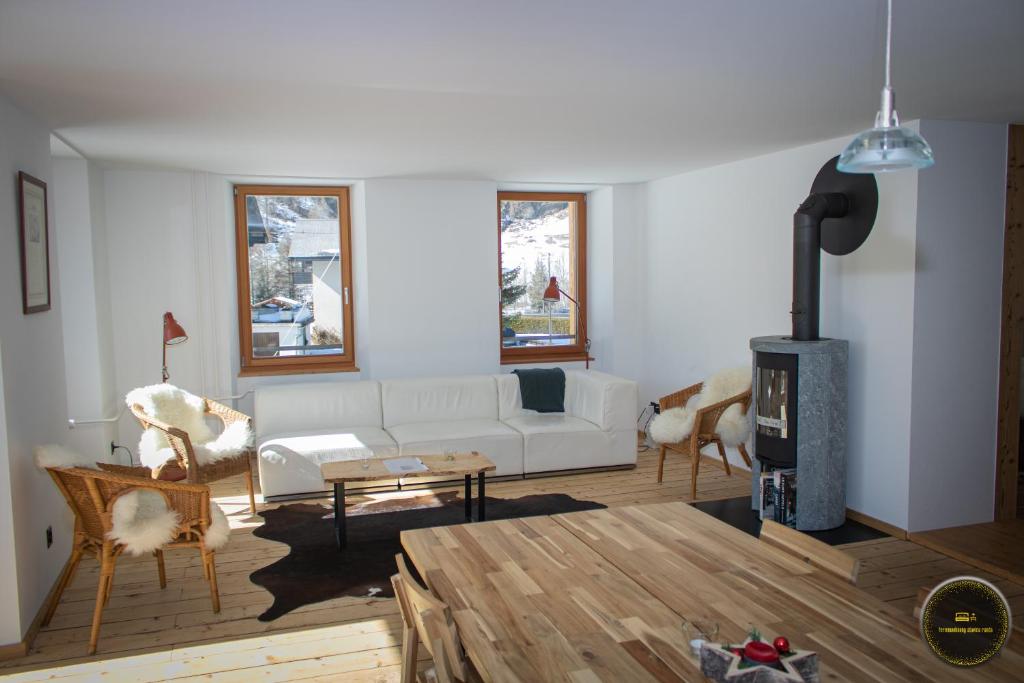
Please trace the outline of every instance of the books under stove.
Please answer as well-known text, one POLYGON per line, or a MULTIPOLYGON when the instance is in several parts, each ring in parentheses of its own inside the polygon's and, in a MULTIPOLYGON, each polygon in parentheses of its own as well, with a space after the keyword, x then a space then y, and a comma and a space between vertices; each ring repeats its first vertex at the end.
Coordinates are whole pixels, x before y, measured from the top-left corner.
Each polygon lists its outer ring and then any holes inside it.
POLYGON ((759 515, 761 520, 769 519, 788 526, 795 526, 796 516, 797 492, 796 470, 791 468, 761 472, 759 484, 759 515))

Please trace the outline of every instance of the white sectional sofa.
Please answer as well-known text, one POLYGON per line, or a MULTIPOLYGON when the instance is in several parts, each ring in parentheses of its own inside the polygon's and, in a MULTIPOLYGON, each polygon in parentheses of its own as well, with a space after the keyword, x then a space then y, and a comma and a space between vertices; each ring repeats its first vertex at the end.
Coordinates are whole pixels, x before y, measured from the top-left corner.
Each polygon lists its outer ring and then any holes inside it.
POLYGON ((256 390, 254 422, 257 434, 260 480, 264 497, 317 493, 327 489, 320 476, 320 463, 330 460, 440 453, 447 449, 482 452, 496 464, 495 476, 530 474, 562 470, 636 464, 637 383, 595 371, 566 370, 565 412, 542 414, 522 409, 518 376, 511 374, 372 381, 338 381, 262 387, 256 390))

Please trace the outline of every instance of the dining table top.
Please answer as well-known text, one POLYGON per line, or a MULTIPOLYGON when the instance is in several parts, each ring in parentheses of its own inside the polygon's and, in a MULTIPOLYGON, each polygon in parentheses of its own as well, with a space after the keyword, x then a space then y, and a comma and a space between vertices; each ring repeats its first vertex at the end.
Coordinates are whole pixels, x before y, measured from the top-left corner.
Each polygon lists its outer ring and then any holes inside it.
POLYGON ((405 551, 428 587, 450 606, 466 651, 485 681, 703 681, 699 660, 691 653, 683 621, 709 621, 719 626, 716 642, 741 643, 753 627, 767 640, 785 635, 796 649, 817 651, 822 681, 1007 681, 1024 679, 1024 648, 1012 638, 1000 656, 977 668, 958 669, 933 656, 920 637, 916 620, 840 579, 680 501, 405 531, 400 534, 405 551))

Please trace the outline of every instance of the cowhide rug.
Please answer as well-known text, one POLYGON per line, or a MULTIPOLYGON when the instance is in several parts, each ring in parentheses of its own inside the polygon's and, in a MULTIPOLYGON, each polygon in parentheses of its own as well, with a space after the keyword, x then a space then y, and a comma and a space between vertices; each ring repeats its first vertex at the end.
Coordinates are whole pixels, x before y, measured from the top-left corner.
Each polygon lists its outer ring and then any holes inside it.
MULTIPOLYGON (((453 491, 401 499, 394 499, 349 506, 347 510, 347 548, 339 553, 335 542, 332 507, 324 504, 302 503, 285 505, 258 513, 266 522, 252 532, 255 536, 288 544, 290 548, 288 555, 252 573, 249 580, 269 591, 274 597, 273 605, 257 618, 262 621, 271 621, 300 607, 344 596, 361 597, 394 597, 390 577, 396 570, 394 556, 402 551, 399 531, 465 523, 463 499, 453 491)), ((487 520, 494 520, 554 514, 607 507, 591 501, 577 500, 565 494, 540 494, 511 499, 486 497, 487 520)))

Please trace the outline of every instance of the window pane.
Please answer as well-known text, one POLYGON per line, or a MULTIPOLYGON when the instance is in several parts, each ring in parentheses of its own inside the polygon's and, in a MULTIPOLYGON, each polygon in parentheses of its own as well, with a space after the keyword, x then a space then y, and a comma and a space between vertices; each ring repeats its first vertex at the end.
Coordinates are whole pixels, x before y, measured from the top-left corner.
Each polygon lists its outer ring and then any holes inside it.
POLYGON ((246 201, 253 352, 253 357, 321 356, 343 354, 342 281, 338 198, 329 196, 247 195, 246 201))
POLYGON ((576 306, 562 294, 558 302, 545 302, 543 296, 551 277, 557 277, 558 286, 573 298, 577 298, 574 252, 576 209, 575 202, 562 201, 503 200, 500 204, 501 218, 501 260, 502 274, 501 307, 502 344, 505 348, 532 346, 568 346, 576 343, 576 306))

